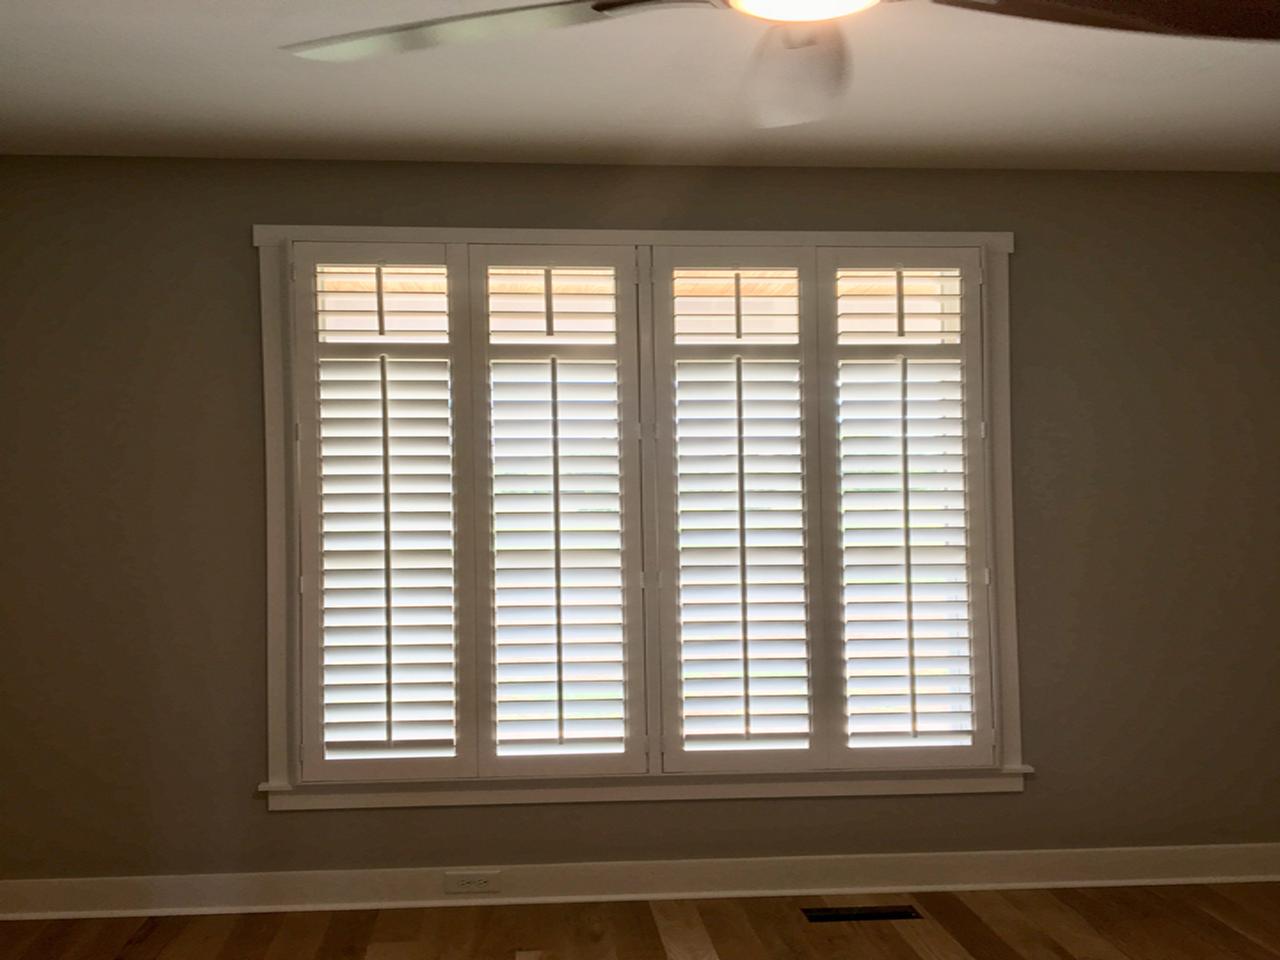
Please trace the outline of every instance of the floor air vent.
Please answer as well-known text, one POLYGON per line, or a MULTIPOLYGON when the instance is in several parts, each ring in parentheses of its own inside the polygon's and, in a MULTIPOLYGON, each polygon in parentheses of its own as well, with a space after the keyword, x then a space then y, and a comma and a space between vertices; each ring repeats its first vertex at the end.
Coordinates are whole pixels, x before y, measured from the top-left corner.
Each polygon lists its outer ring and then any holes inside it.
POLYGON ((845 922, 884 921, 921 919, 921 915, 912 905, 890 905, 884 906, 835 907, 823 908, 801 908, 809 922, 845 922))

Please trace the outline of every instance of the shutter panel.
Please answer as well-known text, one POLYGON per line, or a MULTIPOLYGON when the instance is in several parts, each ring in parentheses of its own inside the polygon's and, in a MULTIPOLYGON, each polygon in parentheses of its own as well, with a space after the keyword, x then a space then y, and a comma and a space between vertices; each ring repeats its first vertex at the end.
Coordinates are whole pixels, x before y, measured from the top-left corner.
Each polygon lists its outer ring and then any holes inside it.
POLYGON ((316 273, 319 340, 326 343, 416 343, 448 343, 447 270, 441 266, 338 265, 320 264, 316 273))
MULTIPOLYGON (((668 343, 672 389, 669 402, 672 454, 669 465, 675 527, 670 550, 675 573, 672 688, 679 710, 675 755, 667 758, 668 769, 756 768, 778 764, 780 752, 796 752, 801 763, 812 742, 806 539, 803 368, 800 341, 800 271, 794 266, 769 267, 767 254, 764 266, 717 268, 661 264, 670 284, 668 343)), ((692 259, 707 253, 680 250, 670 257, 692 259)), ((758 251, 743 256, 749 264, 758 251)))
MULTIPOLYGON (((310 762, 358 762, 349 775, 380 761, 422 760, 455 764, 459 751, 454 492, 453 367, 449 337, 447 268, 439 265, 331 264, 315 264, 315 328, 301 354, 314 356, 314 417, 303 441, 305 469, 312 470, 317 516, 315 596, 305 609, 318 620, 320 645, 317 675, 320 740, 310 762)), ((328 765, 323 778, 347 775, 328 765)))
POLYGON ((961 339, 961 275, 958 269, 844 269, 837 272, 837 329, 839 345, 890 343, 931 344, 959 344, 961 339))
POLYGON ((836 272, 837 429, 848 745, 853 748, 962 747, 974 744, 975 717, 973 635, 970 596, 965 389, 965 362, 961 350, 962 277, 959 269, 843 269, 836 272))
POLYGON ((634 252, 585 248, 533 248, 547 263, 527 265, 528 248, 473 247, 472 262, 488 321, 484 358, 488 383, 491 607, 492 611, 490 751, 482 760, 482 773, 593 773, 644 770, 643 746, 628 734, 640 690, 630 679, 631 650, 638 650, 642 624, 631 617, 639 570, 630 558, 636 547, 624 542, 627 479, 635 464, 624 448, 623 417, 638 418, 626 405, 636 377, 625 365, 635 361, 619 345, 634 344, 633 317, 622 318, 623 309, 634 309, 634 287, 619 277, 634 252))

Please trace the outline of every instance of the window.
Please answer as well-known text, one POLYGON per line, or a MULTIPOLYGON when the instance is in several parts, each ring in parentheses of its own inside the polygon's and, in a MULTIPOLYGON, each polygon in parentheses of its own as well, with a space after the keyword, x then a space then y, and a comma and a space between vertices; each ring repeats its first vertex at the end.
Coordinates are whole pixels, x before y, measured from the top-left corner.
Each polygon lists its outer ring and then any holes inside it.
POLYGON ((261 228, 271 516, 271 806, 280 808, 672 797, 1007 790, 1021 788, 1009 519, 1004 235, 667 235, 261 228))

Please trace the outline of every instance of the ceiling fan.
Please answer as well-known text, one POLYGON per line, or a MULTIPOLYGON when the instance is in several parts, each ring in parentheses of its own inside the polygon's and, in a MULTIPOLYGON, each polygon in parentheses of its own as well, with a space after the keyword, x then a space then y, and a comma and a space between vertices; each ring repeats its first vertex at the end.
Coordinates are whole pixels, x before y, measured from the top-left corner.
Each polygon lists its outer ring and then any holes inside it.
MULTIPOLYGON (((546 0, 538 3, 384 27, 287 45, 281 49, 307 59, 349 61, 446 45, 478 42, 558 27, 594 22, 627 14, 674 8, 706 8, 735 11, 773 23, 757 49, 747 84, 756 119, 761 126, 787 126, 824 117, 845 90, 850 74, 850 61, 839 20, 878 5, 883 0, 546 0)), ((936 4, 985 13, 1059 23, 1168 35, 1280 41, 1280 0, 929 0, 936 4)))

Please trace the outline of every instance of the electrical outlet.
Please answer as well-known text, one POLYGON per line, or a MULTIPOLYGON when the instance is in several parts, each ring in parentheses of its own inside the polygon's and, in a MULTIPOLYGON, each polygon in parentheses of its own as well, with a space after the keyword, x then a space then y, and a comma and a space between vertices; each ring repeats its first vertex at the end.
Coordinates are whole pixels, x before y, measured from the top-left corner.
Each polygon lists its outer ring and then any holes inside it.
POLYGON ((444 875, 444 893, 449 894, 476 894, 495 893, 501 891, 501 872, 496 871, 446 871, 444 875))

